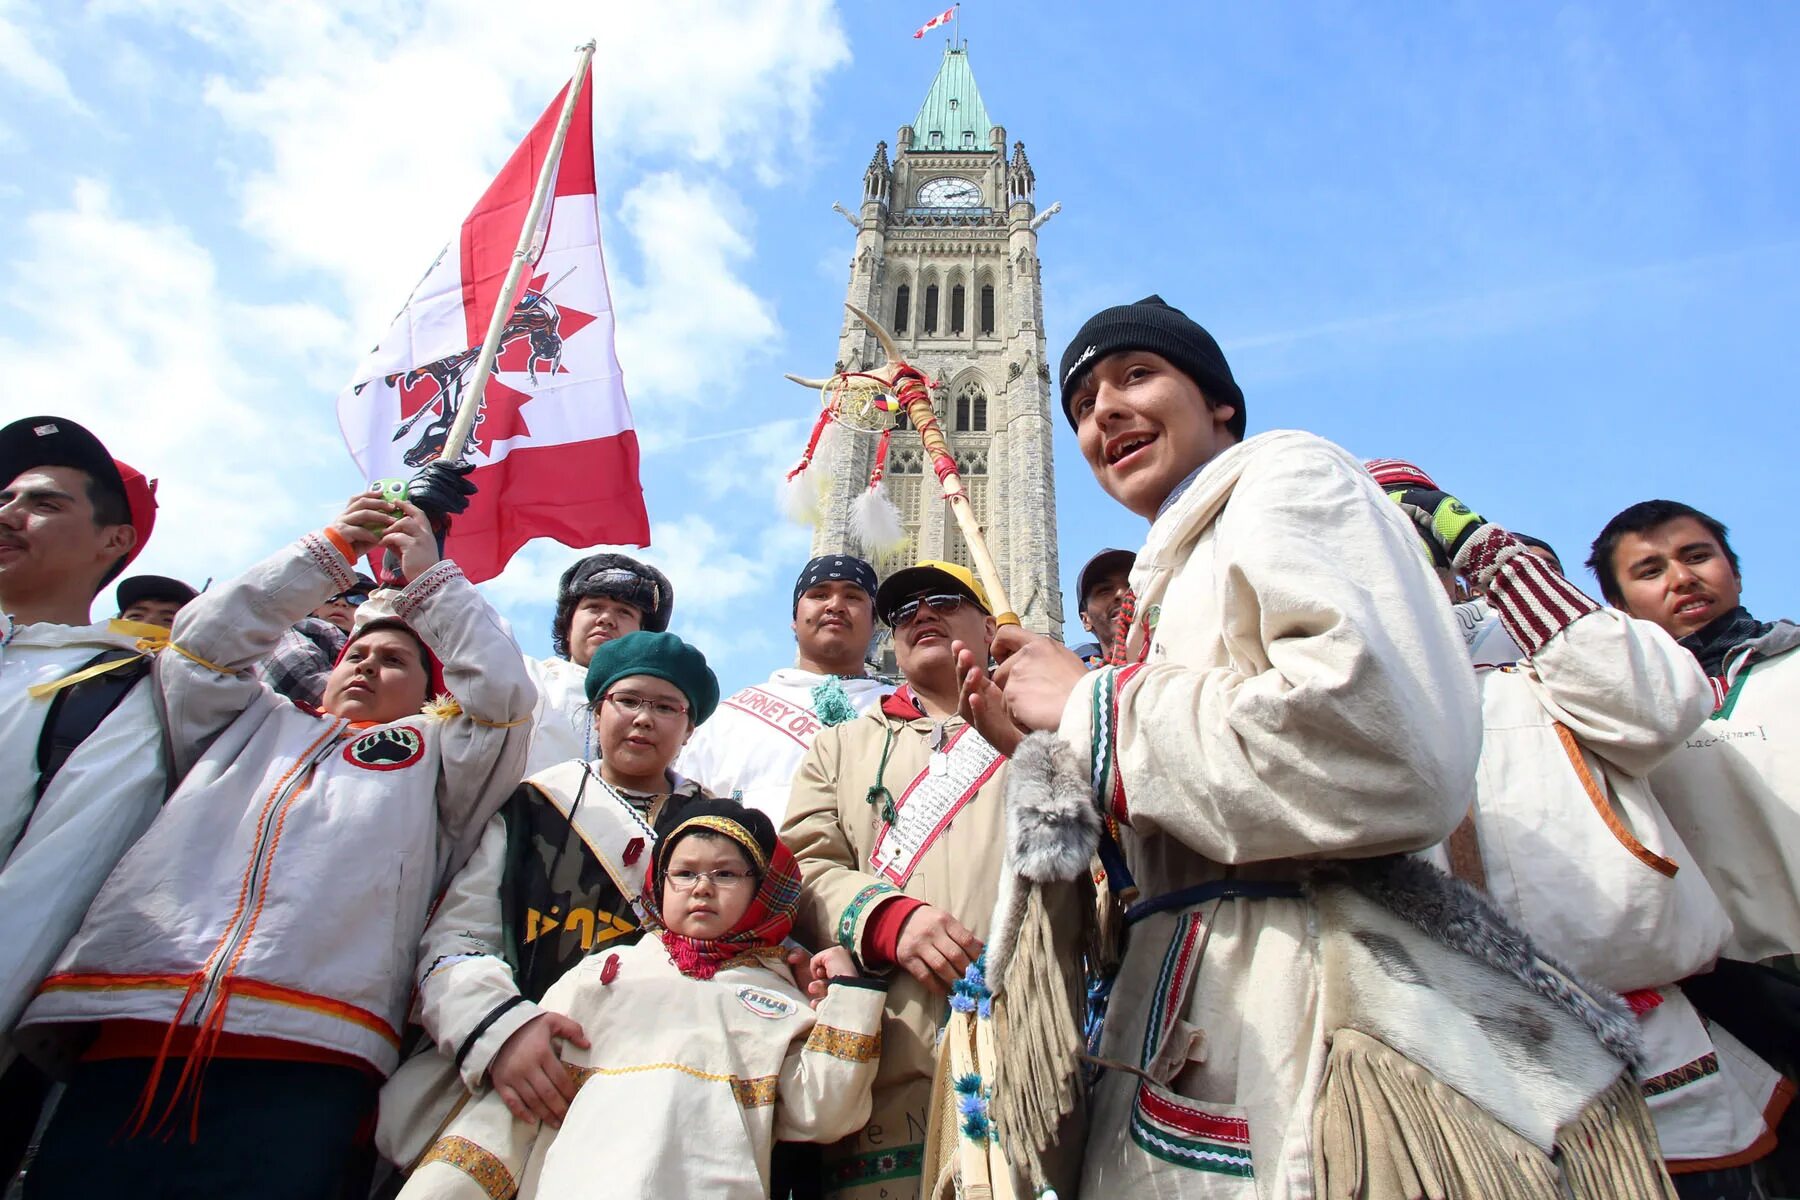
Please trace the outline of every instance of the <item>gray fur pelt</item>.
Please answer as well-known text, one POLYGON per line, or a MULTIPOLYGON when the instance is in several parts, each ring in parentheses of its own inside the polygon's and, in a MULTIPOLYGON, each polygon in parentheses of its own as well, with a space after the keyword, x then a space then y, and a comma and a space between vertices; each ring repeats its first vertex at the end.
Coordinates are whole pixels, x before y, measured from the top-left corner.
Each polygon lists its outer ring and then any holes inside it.
POLYGON ((1541 951, 1477 890, 1418 858, 1402 855, 1336 863, 1314 877, 1321 882, 1336 876, 1366 898, 1418 928, 1430 938, 1513 977, 1582 1021, 1611 1055, 1634 1069, 1643 1060, 1638 1021, 1623 1000, 1612 991, 1587 983, 1541 951))
POLYGON ((1005 859, 987 947, 986 974, 990 987, 999 992, 1025 906, 1026 885, 1075 881, 1087 874, 1101 834, 1101 817, 1093 803, 1088 778, 1076 754, 1054 734, 1039 731, 1028 735, 1010 757, 1003 794, 1006 812, 1005 859))

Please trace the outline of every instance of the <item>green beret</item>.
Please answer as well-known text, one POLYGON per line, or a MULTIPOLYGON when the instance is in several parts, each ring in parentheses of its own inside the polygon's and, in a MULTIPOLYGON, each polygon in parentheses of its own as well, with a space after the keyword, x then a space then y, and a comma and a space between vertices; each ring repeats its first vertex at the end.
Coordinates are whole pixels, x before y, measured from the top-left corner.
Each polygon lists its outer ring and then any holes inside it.
POLYGON ((594 703, 618 680, 634 676, 649 676, 663 679, 675 685, 687 699, 694 724, 701 724, 715 711, 719 700, 719 684, 701 652, 673 633, 637 631, 606 642, 595 650, 587 670, 585 690, 590 703, 594 703))

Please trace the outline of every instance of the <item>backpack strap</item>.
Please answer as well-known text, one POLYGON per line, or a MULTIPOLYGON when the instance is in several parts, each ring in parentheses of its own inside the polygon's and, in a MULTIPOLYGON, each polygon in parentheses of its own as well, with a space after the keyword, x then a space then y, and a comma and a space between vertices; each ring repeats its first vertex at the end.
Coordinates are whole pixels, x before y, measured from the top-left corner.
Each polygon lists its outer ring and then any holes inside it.
POLYGON ((53 696, 40 733, 37 749, 38 776, 35 787, 34 805, 43 798, 57 773, 81 745, 122 702, 130 691, 148 672, 151 658, 131 650, 113 649, 101 652, 83 666, 83 670, 115 662, 132 661, 58 690, 53 696))

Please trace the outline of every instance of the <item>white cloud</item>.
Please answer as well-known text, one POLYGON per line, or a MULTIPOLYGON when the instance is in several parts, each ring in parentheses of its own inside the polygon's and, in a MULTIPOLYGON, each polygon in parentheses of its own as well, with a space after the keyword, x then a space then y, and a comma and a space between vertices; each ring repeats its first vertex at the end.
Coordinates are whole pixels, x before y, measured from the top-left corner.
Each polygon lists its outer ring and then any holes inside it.
POLYGON ((57 102, 77 112, 86 113, 87 109, 76 97, 64 72, 39 45, 39 37, 23 25, 16 15, 20 6, 10 0, 0 0, 0 74, 10 78, 31 93, 57 102))
POLYGON ((66 205, 33 213, 23 224, 20 257, 6 265, 9 282, 0 299, 11 310, 0 339, 0 360, 8 363, 8 394, 89 425, 121 457, 159 480, 159 526, 143 561, 195 579, 241 568, 319 514, 291 488, 269 485, 272 467, 283 477, 335 465, 342 452, 325 412, 300 419, 287 402, 295 342, 265 337, 270 328, 317 329, 333 318, 299 304, 272 309, 229 301, 221 293, 214 257, 180 226, 125 217, 104 183, 78 180, 66 205))
POLYGON ((715 399, 741 375, 746 360, 780 334, 767 302, 734 273, 753 249, 745 228, 749 217, 723 188, 688 181, 668 171, 648 176, 626 194, 621 205, 626 228, 641 252, 639 278, 615 278, 614 293, 619 319, 619 352, 632 393, 667 401, 715 399))
POLYGON ((837 14, 825 0, 789 0, 747 6, 704 0, 597 8, 575 0, 520 8, 480 0, 437 0, 433 4, 205 2, 198 0, 113 0, 107 10, 162 19, 229 53, 239 70, 208 81, 206 99, 233 129, 266 149, 267 161, 244 172, 239 182, 246 227, 288 264, 323 269, 342 283, 356 327, 378 333, 504 158, 574 65, 574 45, 598 37, 591 83, 604 189, 619 182, 631 163, 672 160, 718 168, 751 163, 764 183, 774 180, 771 141, 807 151, 811 115, 823 80, 849 60, 837 14))

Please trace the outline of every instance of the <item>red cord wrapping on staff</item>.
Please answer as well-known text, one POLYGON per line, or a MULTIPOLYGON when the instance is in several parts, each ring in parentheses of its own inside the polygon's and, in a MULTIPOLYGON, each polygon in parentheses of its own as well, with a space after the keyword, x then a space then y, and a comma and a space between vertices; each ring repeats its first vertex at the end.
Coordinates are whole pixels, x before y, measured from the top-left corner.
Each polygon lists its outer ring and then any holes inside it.
POLYGON ((1124 666, 1126 661, 1126 644, 1136 613, 1137 598, 1135 592, 1128 588, 1121 599, 1119 611, 1115 620, 1113 640, 1107 658, 1108 665, 1117 666, 1124 666))
MULTIPOLYGON (((910 399, 907 393, 915 390, 923 392, 931 385, 929 379, 915 367, 902 363, 896 369, 892 386, 905 411, 910 412, 910 399)), ((948 453, 932 448, 927 441, 924 446, 932 455, 932 467, 940 485, 944 485, 949 477, 959 471, 953 459, 948 453)), ((945 491, 946 498, 967 495, 959 488, 945 491)), ((930 419, 930 425, 937 426, 935 413, 930 419)), ((921 436, 926 431, 920 428, 921 436)))

